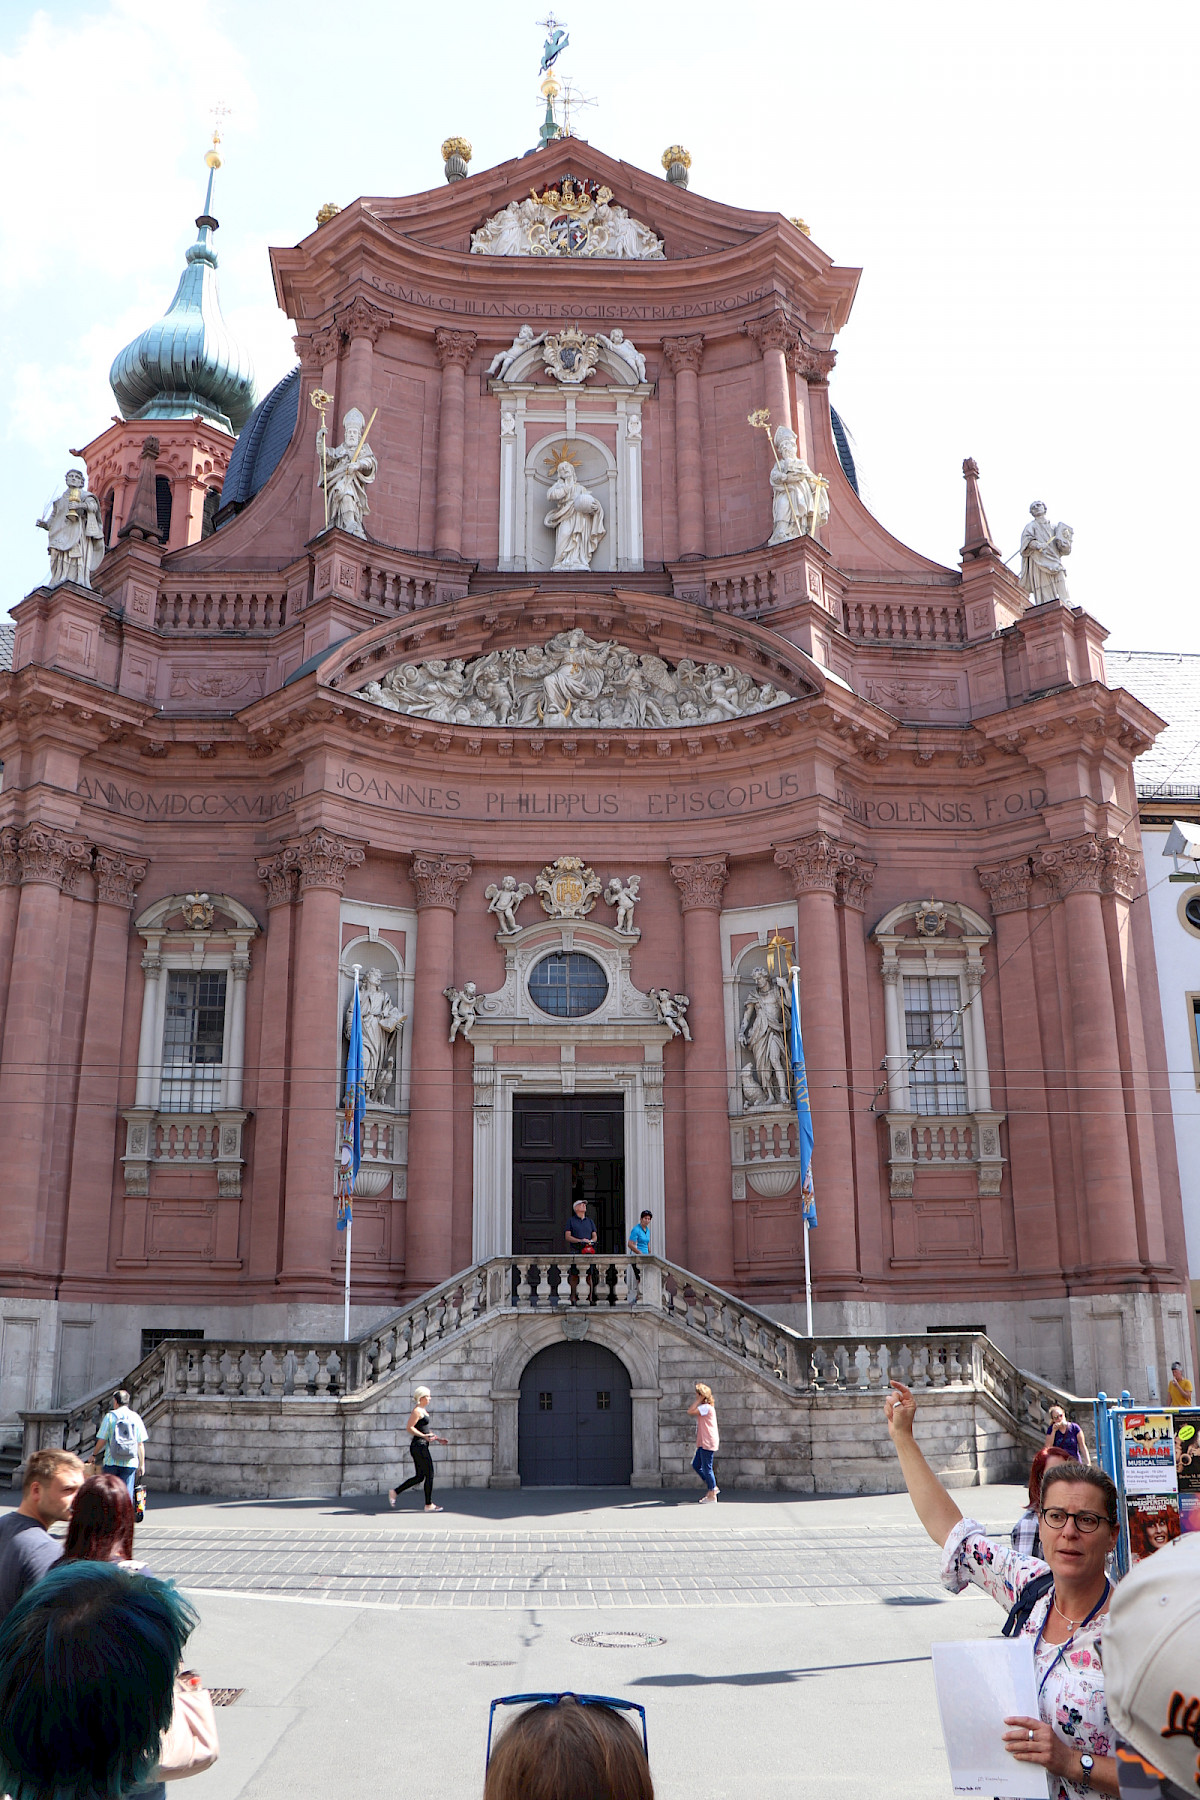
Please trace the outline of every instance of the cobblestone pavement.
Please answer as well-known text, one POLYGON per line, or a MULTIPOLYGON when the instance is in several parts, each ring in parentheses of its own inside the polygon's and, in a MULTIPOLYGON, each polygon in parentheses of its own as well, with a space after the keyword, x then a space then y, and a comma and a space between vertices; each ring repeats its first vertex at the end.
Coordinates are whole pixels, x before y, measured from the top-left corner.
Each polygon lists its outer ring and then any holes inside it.
POLYGON ((553 1608, 611 1608, 710 1605, 760 1606, 931 1603, 942 1595, 929 1542, 920 1526, 777 1528, 696 1525, 632 1536, 627 1532, 551 1530, 407 1530, 402 1514, 395 1519, 351 1529, 228 1527, 180 1529, 147 1524, 138 1530, 137 1551, 158 1575, 171 1577, 188 1590, 398 1607, 553 1608))

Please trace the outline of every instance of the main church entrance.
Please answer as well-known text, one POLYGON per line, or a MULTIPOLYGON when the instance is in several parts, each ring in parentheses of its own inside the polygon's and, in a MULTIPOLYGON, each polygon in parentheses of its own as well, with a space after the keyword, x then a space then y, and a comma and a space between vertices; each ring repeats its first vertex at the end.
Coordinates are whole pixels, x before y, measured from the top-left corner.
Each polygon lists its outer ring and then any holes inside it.
POLYGON ((624 1096, 619 1093, 568 1095, 515 1095, 513 1101, 513 1218, 512 1245, 514 1254, 544 1257, 566 1252, 565 1234, 573 1203, 582 1197, 597 1226, 599 1254, 622 1254, 626 1243, 624 1171, 624 1096))
POLYGON ((521 1378, 518 1414, 518 1473, 523 1486, 628 1486, 632 1473, 632 1416, 630 1375, 617 1356, 605 1348, 585 1341, 561 1341, 538 1353, 527 1365, 521 1378))

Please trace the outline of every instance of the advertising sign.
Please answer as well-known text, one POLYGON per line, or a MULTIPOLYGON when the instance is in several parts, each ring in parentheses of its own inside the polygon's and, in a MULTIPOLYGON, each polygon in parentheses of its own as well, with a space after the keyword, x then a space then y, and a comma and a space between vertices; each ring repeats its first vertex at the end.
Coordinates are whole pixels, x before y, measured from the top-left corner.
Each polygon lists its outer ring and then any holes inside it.
POLYGON ((1165 1413, 1127 1413, 1124 1418, 1124 1468, 1125 1488, 1127 1495, 1148 1494, 1177 1494, 1175 1443, 1171 1416, 1165 1413))

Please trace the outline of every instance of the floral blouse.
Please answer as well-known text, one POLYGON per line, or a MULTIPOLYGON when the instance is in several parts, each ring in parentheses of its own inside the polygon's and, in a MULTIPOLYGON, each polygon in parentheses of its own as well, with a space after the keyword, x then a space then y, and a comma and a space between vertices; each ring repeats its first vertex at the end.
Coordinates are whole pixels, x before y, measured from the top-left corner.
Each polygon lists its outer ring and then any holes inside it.
MULTIPOLYGON (((1046 1644, 1041 1640, 1052 1602, 1048 1592, 1033 1608, 1021 1634, 1034 1637, 1035 1675, 1040 1696, 1039 1714, 1071 1748, 1098 1756, 1112 1756, 1115 1734, 1106 1706, 1102 1660, 1102 1643, 1107 1613, 1078 1628, 1065 1645, 1046 1644)), ((943 1548, 942 1583, 953 1592, 961 1592, 970 1582, 979 1587, 1008 1611, 1029 1582, 1047 1571, 1046 1563, 1018 1555, 1011 1547, 988 1538, 979 1522, 965 1518, 954 1529, 943 1548)), ((1060 1777, 1051 1777, 1053 1800, 1083 1800, 1088 1790, 1060 1777)))

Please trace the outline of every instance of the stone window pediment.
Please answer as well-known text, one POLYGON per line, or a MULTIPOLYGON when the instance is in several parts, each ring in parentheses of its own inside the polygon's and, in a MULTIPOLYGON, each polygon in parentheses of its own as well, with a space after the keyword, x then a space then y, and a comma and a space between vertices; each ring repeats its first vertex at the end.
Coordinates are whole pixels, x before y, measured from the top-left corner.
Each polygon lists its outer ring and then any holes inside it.
MULTIPOLYGON (((652 998, 634 985, 630 970, 631 940, 605 925, 579 920, 566 921, 549 919, 525 927, 502 939, 505 952, 505 978, 501 987, 481 999, 471 1037, 475 1044, 518 1039, 572 1042, 604 1029, 615 1038, 631 1037, 661 1045, 671 1033, 661 1024, 652 998), (599 1000, 587 1012, 554 1014, 538 1004, 535 972, 550 959, 580 959, 597 967, 585 997, 599 1000), (602 982, 608 985, 600 998, 602 982)), ((579 979, 586 981, 590 972, 578 967, 579 979)))

